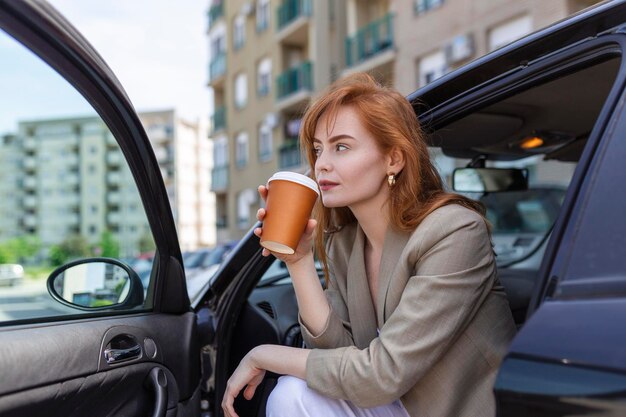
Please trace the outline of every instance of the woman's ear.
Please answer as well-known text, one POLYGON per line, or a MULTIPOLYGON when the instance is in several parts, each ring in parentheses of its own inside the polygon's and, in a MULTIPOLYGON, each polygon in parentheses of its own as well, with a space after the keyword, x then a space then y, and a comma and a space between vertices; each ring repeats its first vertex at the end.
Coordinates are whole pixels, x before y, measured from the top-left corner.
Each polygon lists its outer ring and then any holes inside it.
POLYGON ((389 152, 387 160, 388 166, 387 172, 392 172, 397 174, 397 173, 401 172, 405 165, 405 160, 404 155, 398 148, 394 148, 389 152))

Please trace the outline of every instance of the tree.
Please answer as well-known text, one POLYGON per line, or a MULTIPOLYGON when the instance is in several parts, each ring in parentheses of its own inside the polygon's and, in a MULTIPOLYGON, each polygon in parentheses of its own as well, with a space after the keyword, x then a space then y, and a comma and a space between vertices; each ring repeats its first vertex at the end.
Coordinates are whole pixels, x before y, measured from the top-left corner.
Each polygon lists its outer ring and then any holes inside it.
POLYGON ((91 256, 88 243, 85 237, 77 234, 67 236, 60 244, 50 247, 49 256, 50 263, 54 266, 58 266, 62 265, 71 259, 82 258, 91 256))
POLYGON ((156 246, 152 235, 148 232, 146 232, 140 237, 139 242, 139 253, 153 252, 156 248, 156 246))
POLYGON ((114 258, 118 258, 120 251, 120 247, 119 243, 111 232, 106 230, 102 233, 99 244, 100 252, 98 256, 114 258))
POLYGON ((26 235, 13 238, 0 244, 0 263, 26 263, 38 253, 41 247, 41 241, 37 236, 31 235, 26 235))

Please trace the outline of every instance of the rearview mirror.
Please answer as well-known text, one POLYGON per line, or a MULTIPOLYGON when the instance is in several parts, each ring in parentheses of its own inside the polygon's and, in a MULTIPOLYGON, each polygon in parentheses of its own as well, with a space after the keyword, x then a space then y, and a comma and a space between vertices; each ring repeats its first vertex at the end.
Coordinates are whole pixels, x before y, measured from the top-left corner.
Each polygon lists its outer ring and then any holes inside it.
POLYGON ((479 192, 483 193, 513 191, 520 191, 528 189, 528 169, 502 168, 456 168, 453 173, 452 183, 453 189, 460 192, 479 192))
POLYGON ((108 309, 130 309, 143 304, 144 296, 143 286, 140 278, 134 270, 118 260, 109 258, 88 258, 71 262, 58 268, 52 272, 47 281, 47 288, 50 295, 61 304, 82 310, 93 311, 108 309))

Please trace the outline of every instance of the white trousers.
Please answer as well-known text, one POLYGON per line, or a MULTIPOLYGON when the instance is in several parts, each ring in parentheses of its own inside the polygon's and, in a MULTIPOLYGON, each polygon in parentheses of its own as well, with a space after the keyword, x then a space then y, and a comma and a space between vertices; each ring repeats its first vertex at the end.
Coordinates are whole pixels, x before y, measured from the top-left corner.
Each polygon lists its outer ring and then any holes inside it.
POLYGON ((370 408, 359 408, 349 401, 333 399, 322 395, 309 388, 304 380, 291 376, 283 376, 278 379, 277 384, 269 396, 266 408, 266 417, 273 417, 385 417, 410 417, 399 400, 387 405, 370 408))

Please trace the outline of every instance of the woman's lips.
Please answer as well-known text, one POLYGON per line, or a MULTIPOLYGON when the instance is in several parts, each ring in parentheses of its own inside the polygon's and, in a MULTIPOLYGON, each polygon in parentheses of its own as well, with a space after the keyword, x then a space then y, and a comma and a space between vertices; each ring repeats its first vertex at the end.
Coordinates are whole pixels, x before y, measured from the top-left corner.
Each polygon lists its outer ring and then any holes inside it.
POLYGON ((327 191, 339 185, 338 183, 333 182, 325 180, 322 180, 318 183, 321 190, 322 191, 327 191))

